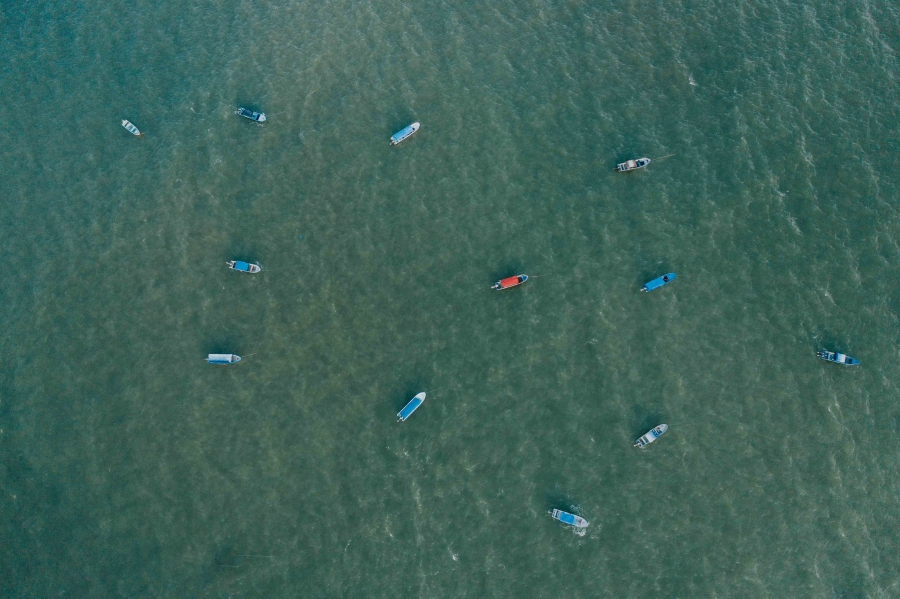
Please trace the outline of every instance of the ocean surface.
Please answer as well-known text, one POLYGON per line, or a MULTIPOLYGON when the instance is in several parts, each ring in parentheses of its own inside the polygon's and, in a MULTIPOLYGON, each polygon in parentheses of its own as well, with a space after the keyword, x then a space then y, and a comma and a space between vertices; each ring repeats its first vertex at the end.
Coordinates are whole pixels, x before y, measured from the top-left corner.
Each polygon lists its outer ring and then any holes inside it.
POLYGON ((332 598, 885 599, 900 597, 900 51, 900 3, 885 1, 722 1, 585 2, 572 0, 62 1, 33 0, 0 4, 0 158, 0 248, 6 263, 0 289, 0 597, 19 598, 332 598), (567 509, 591 521, 584 537, 548 517, 552 508, 567 509), (862 362, 852 369, 816 359, 822 348, 846 352, 862 362), (670 430, 646 450, 632 448, 634 439, 663 421, 670 430), (428 398, 408 421, 397 424, 396 413, 419 390, 428 398), (259 261, 265 271, 255 277, 227 270, 230 259, 259 261), (645 155, 655 160, 645 170, 619 175, 615 163, 645 155), (492 282, 522 272, 532 277, 524 286, 498 294, 492 282), (412 139, 391 148, 389 136, 414 120, 423 125, 412 139), (649 294, 638 292, 644 281, 674 271, 678 280, 649 294), (236 366, 208 366, 208 352, 243 355, 236 366), (233 115, 239 105, 267 113, 264 126, 233 115), (143 131, 135 138, 119 125, 124 118, 143 131))

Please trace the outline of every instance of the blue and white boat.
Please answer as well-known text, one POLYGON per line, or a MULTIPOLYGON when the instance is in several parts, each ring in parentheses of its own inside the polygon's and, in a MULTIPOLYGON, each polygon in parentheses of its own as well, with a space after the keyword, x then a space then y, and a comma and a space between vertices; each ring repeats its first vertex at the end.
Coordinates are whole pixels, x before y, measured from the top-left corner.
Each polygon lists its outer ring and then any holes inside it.
POLYGON ((242 358, 240 356, 233 354, 209 354, 207 360, 208 363, 211 364, 223 365, 232 364, 239 362, 242 358))
POLYGON ((648 282, 642 287, 641 291, 648 292, 667 284, 676 278, 676 273, 667 273, 648 282))
POLYGON ((588 528, 589 522, 579 516, 557 509, 553 509, 550 513, 553 518, 565 524, 570 525, 576 528, 588 528))
POLYGON ((634 447, 642 448, 654 441, 667 431, 669 425, 665 424, 660 424, 635 441, 634 447))
POLYGON ((246 109, 240 106, 234 113, 254 121, 261 123, 266 121, 266 117, 264 113, 257 112, 246 109))
POLYGON ((831 352, 826 350, 822 350, 816 354, 821 359, 832 362, 845 365, 857 365, 861 362, 853 358, 844 354, 836 352, 831 352))
POLYGON ((398 421, 405 421, 424 401, 426 396, 426 392, 421 392, 411 399, 408 403, 398 414, 398 421))
POLYGON ((252 274, 259 273, 262 267, 257 264, 253 264, 241 261, 230 261, 226 263, 230 269, 235 270, 240 272, 244 272, 252 274))
POLYGON ((390 141, 391 145, 396 145, 407 139, 420 129, 420 122, 414 122, 391 136, 390 141))

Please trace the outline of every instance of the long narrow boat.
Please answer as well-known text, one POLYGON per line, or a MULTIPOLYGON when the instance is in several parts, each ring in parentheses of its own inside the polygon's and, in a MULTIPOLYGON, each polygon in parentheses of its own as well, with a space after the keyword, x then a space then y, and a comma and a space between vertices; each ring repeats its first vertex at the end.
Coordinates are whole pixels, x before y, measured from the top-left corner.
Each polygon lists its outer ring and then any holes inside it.
POLYGON ((222 365, 233 364, 238 362, 242 359, 240 356, 233 354, 209 354, 206 361, 210 364, 215 364, 222 365))
POLYGON ((136 136, 142 135, 139 130, 134 124, 133 125, 130 121, 122 119, 122 126, 131 133, 136 136))
POLYGON ((553 509, 550 513, 553 518, 559 521, 577 528, 586 528, 589 524, 589 522, 579 516, 557 509, 553 509))
POLYGON ((860 365, 859 361, 851 357, 841 353, 822 350, 816 354, 820 359, 844 365, 860 365))
POLYGON ((669 425, 665 424, 661 424, 649 431, 634 442, 634 447, 642 448, 654 441, 667 431, 669 425))
POLYGON ((490 289, 499 290, 505 290, 522 284, 528 280, 528 276, 523 274, 502 279, 494 284, 490 289))
POLYGON ((408 403, 398 414, 398 421, 405 421, 424 401, 426 396, 426 392, 421 392, 411 399, 408 403))
POLYGON ((257 112, 246 109, 240 106, 235 112, 235 114, 245 117, 256 122, 266 122, 266 117, 264 113, 257 112))
POLYGON ((251 264, 246 262, 240 261, 230 261, 226 263, 230 269, 235 270, 240 272, 244 272, 252 274, 258 273, 263 269, 257 264, 251 264))
POLYGON ((420 122, 414 122, 391 136, 390 141, 391 145, 396 145, 407 139, 419 130, 420 126, 420 122))
POLYGON ((642 287, 641 291, 648 292, 667 284, 676 278, 676 273, 668 273, 648 282, 642 287))
POLYGON ((651 159, 645 157, 634 160, 629 160, 623 163, 617 164, 617 171, 622 172, 626 172, 646 167, 651 161, 651 159))

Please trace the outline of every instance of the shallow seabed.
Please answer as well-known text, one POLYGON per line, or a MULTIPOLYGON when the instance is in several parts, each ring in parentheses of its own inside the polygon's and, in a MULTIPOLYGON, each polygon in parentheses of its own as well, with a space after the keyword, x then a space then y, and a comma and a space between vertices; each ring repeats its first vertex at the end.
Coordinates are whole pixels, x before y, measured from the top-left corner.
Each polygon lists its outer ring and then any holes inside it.
POLYGON ((894 598, 899 596, 898 310, 900 5, 894 2, 677 1, 632 3, 529 0, 405 2, 376 1, 34 2, 0 5, 0 84, 7 111, 0 123, 0 249, 8 262, 0 288, 4 326, 0 330, 0 594, 6 597, 337 598, 894 598), (550 519, 550 508, 574 510, 592 523, 582 538, 550 519), (863 363, 849 369, 815 359, 819 348, 842 350, 863 363), (632 449, 633 440, 661 421, 671 429, 645 450, 632 449), (616 174, 617 161, 670 155, 637 173, 616 174), (416 119, 423 127, 413 138, 392 149, 388 136, 416 119), (516 290, 492 292, 492 282, 522 272, 533 278, 516 290), (260 261, 265 272, 249 277, 224 267, 232 259, 260 261), (643 282, 673 270, 678 280, 649 294, 638 293, 643 282), (395 414, 417 391, 429 398, 406 423, 395 414), (236 366, 208 367, 206 353, 242 354, 236 366), (262 126, 232 114, 238 105, 267 113, 262 126), (125 117, 145 133, 136 139, 119 125, 125 117))

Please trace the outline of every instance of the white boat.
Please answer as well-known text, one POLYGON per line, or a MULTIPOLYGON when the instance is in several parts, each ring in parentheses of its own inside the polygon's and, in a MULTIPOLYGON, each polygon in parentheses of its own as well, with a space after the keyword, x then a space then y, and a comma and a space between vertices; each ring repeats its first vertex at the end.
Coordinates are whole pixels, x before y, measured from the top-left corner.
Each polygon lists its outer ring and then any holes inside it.
POLYGON ((635 441, 634 447, 642 448, 651 443, 667 431, 668 425, 666 424, 660 424, 635 441))
POLYGON ((240 356, 233 354, 209 354, 206 361, 210 364, 233 364, 238 362, 242 359, 240 356))
POLYGON ((396 145, 407 139, 420 129, 420 122, 414 122, 391 136, 391 145, 396 145))
POLYGON ((553 518, 559 521, 577 528, 585 528, 590 524, 584 518, 558 509, 553 509, 550 513, 553 518))
POLYGON ((134 124, 133 125, 130 121, 122 119, 122 126, 131 133, 136 136, 142 135, 139 130, 134 124))

